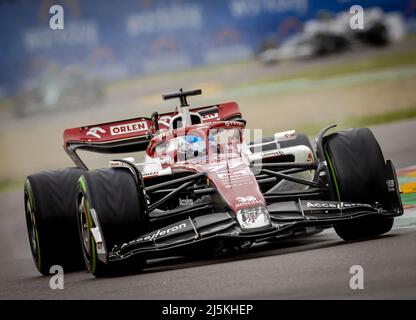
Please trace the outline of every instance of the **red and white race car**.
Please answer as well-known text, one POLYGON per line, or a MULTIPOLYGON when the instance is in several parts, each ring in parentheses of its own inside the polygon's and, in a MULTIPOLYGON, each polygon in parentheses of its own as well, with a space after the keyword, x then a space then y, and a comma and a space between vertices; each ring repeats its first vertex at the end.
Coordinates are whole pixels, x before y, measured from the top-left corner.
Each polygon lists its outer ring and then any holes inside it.
POLYGON ((35 264, 42 274, 48 274, 51 265, 61 265, 67 270, 85 267, 97 277, 123 273, 143 268, 147 260, 157 257, 192 254, 202 249, 206 252, 246 247, 258 242, 273 241, 286 237, 316 233, 332 226, 341 238, 350 240, 377 236, 392 229, 393 218, 403 213, 395 171, 391 161, 385 161, 379 145, 369 129, 360 128, 326 134, 333 126, 323 129, 312 147, 306 135, 294 131, 278 132, 274 136, 247 143, 245 137, 245 123, 235 102, 190 109, 186 97, 201 94, 201 89, 165 95, 164 99, 180 98, 180 104, 172 114, 153 114, 150 119, 144 117, 64 130, 64 147, 77 167, 41 172, 28 176, 25 186, 25 206, 29 238, 35 264), (78 149, 104 153, 121 153, 146 151, 144 163, 136 163, 133 158, 113 159, 108 168, 89 170, 77 153, 78 149))

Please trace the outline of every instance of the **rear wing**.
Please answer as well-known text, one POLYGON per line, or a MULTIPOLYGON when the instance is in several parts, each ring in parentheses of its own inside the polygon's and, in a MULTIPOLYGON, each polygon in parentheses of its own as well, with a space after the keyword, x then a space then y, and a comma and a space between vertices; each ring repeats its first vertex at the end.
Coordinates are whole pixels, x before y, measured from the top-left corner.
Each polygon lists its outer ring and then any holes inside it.
MULTIPOLYGON (((81 168, 88 169, 77 153, 77 150, 84 150, 101 153, 126 153, 146 150, 148 144, 156 131, 154 123, 152 119, 144 117, 140 117, 131 119, 67 129, 64 132, 64 149, 76 165, 81 168)), ((241 113, 236 102, 229 102, 221 104, 190 109, 191 112, 199 113, 204 122, 231 120, 237 118, 241 118, 241 113)), ((175 112, 158 115, 159 130, 169 129, 170 119, 178 113, 175 112)))

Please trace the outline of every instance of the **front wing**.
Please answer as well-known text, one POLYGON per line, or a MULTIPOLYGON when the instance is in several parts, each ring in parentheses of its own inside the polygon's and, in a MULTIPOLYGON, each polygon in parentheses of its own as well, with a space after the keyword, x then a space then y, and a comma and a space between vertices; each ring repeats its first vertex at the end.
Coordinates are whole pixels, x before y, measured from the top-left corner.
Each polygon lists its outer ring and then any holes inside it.
POLYGON ((129 242, 113 248, 108 255, 108 263, 125 260, 138 256, 146 258, 153 258, 178 254, 185 252, 193 248, 202 246, 206 242, 212 241, 229 240, 239 242, 259 242, 296 235, 309 228, 325 229, 341 223, 349 222, 371 216, 395 217, 403 213, 402 209, 387 210, 367 204, 310 200, 300 200, 274 203, 269 205, 268 209, 272 224, 266 228, 248 231, 242 229, 233 213, 225 212, 211 213, 179 221, 171 225, 153 231, 129 242))

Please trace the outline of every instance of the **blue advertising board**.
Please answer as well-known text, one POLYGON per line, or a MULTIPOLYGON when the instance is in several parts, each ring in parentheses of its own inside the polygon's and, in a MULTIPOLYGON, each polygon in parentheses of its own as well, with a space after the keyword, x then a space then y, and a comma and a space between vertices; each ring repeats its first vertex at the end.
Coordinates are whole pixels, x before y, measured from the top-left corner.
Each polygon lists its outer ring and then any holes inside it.
POLYGON ((345 10, 356 4, 366 7, 380 6, 384 11, 400 11, 406 17, 414 17, 416 12, 416 0, 262 0, 212 0, 208 1, 188 0, 127 0, 113 1, 91 0, 0 0, 0 95, 12 95, 28 81, 35 79, 51 65, 66 66, 75 66, 102 79, 113 81, 145 74, 151 74, 188 68, 195 66, 216 64, 249 59, 265 39, 274 38, 279 41, 303 26, 303 22, 315 18, 322 8, 334 13, 345 10), (49 12, 51 5, 60 4, 64 10, 64 30, 52 30, 48 24, 53 15, 49 12))

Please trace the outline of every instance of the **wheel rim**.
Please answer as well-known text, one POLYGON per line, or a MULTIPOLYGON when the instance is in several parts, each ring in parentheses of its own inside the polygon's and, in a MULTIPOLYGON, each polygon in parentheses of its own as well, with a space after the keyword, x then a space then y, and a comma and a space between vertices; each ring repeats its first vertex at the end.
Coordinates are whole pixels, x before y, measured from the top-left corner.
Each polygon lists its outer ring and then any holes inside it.
POLYGON ((88 213, 87 202, 84 195, 82 193, 81 197, 78 210, 79 210, 81 238, 82 244, 83 245, 84 257, 86 261, 88 266, 90 266, 91 256, 91 244, 92 246, 91 240, 90 223, 88 217, 88 213))
POLYGON ((35 218, 34 209, 29 198, 30 197, 26 195, 26 200, 27 226, 29 239, 32 255, 36 265, 38 266, 40 261, 39 262, 38 252, 39 248, 38 244, 37 235, 36 223, 35 218))
POLYGON ((35 222, 33 209, 29 200, 30 199, 27 199, 26 206, 27 206, 28 216, 30 223, 28 227, 29 238, 30 244, 32 248, 33 253, 36 253, 38 248, 37 246, 36 235, 35 222))
POLYGON ((35 265, 40 271, 40 266, 41 262, 40 255, 39 239, 36 225, 35 210, 31 197, 30 193, 31 191, 29 182, 27 182, 25 193, 25 203, 26 221, 30 247, 35 265))

